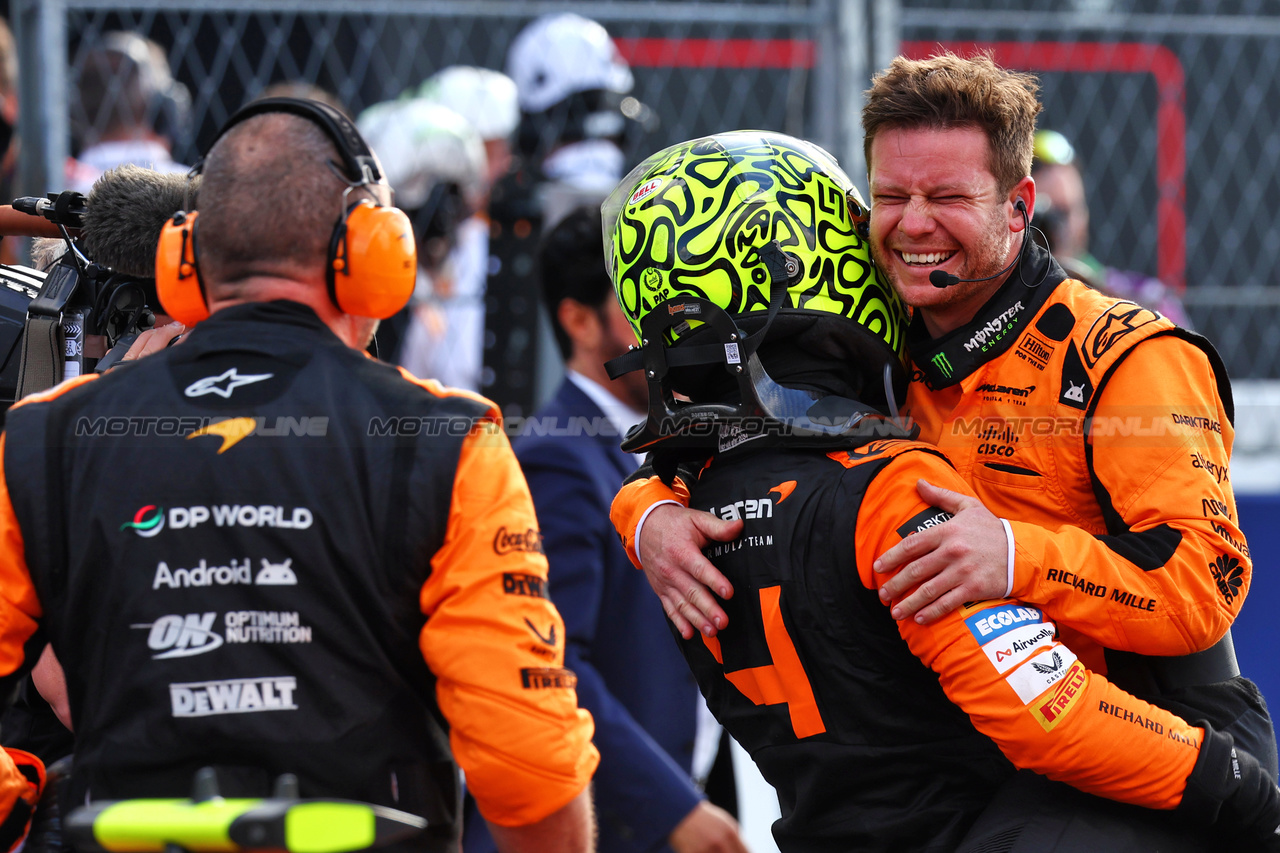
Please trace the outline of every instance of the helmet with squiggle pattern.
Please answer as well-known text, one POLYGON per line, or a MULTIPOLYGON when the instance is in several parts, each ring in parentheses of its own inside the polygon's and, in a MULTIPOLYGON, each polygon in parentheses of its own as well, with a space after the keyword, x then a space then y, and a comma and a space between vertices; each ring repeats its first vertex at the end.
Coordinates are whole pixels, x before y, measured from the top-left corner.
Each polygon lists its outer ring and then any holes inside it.
POLYGON ((708 299, 736 317, 769 310, 771 277, 759 251, 774 241, 801 265, 800 274, 791 278, 782 311, 823 314, 851 320, 903 359, 906 312, 901 300, 874 268, 865 229, 868 208, 834 158, 815 145, 777 132, 734 131, 684 142, 650 156, 627 176, 602 206, 606 261, 620 302, 639 340, 640 322, 659 302, 687 295, 708 299))

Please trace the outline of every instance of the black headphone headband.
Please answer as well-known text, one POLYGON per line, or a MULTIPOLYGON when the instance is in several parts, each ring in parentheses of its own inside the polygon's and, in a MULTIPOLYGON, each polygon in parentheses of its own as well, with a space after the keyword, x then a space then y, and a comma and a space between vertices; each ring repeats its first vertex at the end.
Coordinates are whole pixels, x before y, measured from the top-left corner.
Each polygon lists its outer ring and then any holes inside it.
POLYGON ((320 101, 288 97, 271 97, 256 100, 242 107, 230 117, 218 132, 206 153, 233 127, 255 116, 265 113, 289 113, 311 121, 323 130, 339 151, 345 176, 353 183, 378 183, 384 180, 376 158, 354 124, 337 109, 320 101))

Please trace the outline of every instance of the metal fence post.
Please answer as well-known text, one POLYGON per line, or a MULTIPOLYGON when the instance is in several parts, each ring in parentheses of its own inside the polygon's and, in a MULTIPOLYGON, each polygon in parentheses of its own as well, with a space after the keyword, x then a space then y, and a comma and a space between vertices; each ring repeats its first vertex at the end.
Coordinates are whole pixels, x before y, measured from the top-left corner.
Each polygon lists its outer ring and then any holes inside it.
POLYGON ((16 191, 26 195, 42 195, 51 190, 61 190, 65 179, 68 151, 66 6, 62 0, 12 0, 11 14, 19 60, 20 121, 19 131, 22 150, 29 153, 21 159, 16 191))

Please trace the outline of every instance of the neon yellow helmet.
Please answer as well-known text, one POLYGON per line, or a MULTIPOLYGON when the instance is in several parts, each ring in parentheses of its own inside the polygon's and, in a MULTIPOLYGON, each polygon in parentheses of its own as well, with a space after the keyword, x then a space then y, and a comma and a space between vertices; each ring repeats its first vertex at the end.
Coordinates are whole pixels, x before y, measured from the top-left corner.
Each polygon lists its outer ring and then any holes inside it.
POLYGON ((902 359, 907 311, 894 291, 881 279, 872 263, 865 228, 867 208, 854 186, 830 155, 815 145, 777 132, 734 131, 684 142, 651 155, 623 180, 602 206, 606 262, 620 302, 639 340, 641 320, 660 302, 683 295, 704 297, 734 316, 769 311, 772 284, 759 250, 776 239, 782 250, 801 264, 802 274, 790 282, 784 310, 819 312, 852 320, 902 359))
MULTIPOLYGON (((727 314, 735 331, 725 343, 743 345, 741 374, 753 371, 746 359, 767 343, 764 363, 753 370, 795 376, 797 361, 804 361, 809 374, 860 370, 867 380, 854 383, 855 397, 875 407, 894 395, 887 387, 904 388, 906 307, 873 266, 866 230, 868 210, 852 183, 830 155, 811 143, 772 131, 734 131, 684 142, 651 155, 623 180, 602 206, 606 263, 620 304, 639 340, 646 345, 657 329, 668 347, 718 351, 695 343, 712 337, 708 309, 727 314), (686 307, 688 299, 711 303, 704 307, 686 307), (879 385, 883 369, 886 388, 868 391, 879 385)), ((656 411, 655 386, 664 379, 651 367, 651 420, 670 413, 656 411)), ((850 385, 800 382, 804 385, 843 389, 850 385)), ((695 384, 705 388, 710 374, 699 373, 695 384)), ((758 393, 752 394, 762 411, 769 410, 758 393)), ((626 361, 628 367, 638 366, 639 353, 626 361)), ((687 381, 677 391, 694 396, 687 381)), ((718 357, 731 374, 737 368, 718 357)))

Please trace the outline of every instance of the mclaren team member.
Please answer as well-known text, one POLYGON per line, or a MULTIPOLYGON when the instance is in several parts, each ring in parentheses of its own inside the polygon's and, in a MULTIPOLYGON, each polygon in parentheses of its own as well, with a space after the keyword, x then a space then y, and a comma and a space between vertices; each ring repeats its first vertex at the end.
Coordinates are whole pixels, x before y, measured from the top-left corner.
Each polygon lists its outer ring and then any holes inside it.
POLYGON ((597 761, 589 715, 579 709, 561 646, 539 638, 564 635, 561 619, 545 595, 546 571, 531 500, 491 403, 368 359, 362 352, 381 317, 397 310, 412 289, 414 257, 406 218, 387 203, 376 159, 347 120, 315 101, 258 101, 231 118, 204 164, 199 216, 176 217, 162 237, 156 280, 166 312, 188 325, 211 313, 177 346, 105 375, 72 380, 14 406, 6 424, 0 492, 0 671, 13 681, 33 662, 24 652, 49 639, 65 669, 77 746, 68 800, 185 795, 199 766, 214 765, 224 796, 264 796, 277 774, 294 773, 303 796, 337 796, 391 806, 426 817, 430 826, 407 847, 429 851, 458 849, 460 766, 502 850, 588 851, 592 845, 588 781, 597 761))
MULTIPOLYGON (((989 59, 944 55, 919 62, 899 58, 873 82, 863 114, 871 194, 870 241, 875 262, 915 314, 907 337, 914 370, 905 409, 922 428, 921 438, 945 451, 980 503, 922 483, 921 496, 957 517, 887 551, 877 564, 883 592, 896 618, 928 621, 967 602, 1009 595, 1045 610, 1060 625, 1062 640, 1096 672, 1155 704, 1230 733, 1274 774, 1277 748, 1270 718, 1257 687, 1239 674, 1228 632, 1249 587, 1251 567, 1228 476, 1232 407, 1227 375, 1210 344, 1136 304, 1110 299, 1073 280, 1025 235, 1026 218, 1035 210, 1035 184, 1029 177, 1037 103, 1035 78, 998 69, 989 59)), ((662 505, 645 522, 640 556, 676 625, 713 633, 727 616, 699 578, 726 597, 732 588, 699 554, 695 545, 737 533, 732 525, 662 505)), ((629 545, 653 498, 672 496, 655 481, 628 486, 614 506, 615 522, 629 545)))
MULTIPOLYGON (((916 491, 921 478, 964 496, 971 490, 935 448, 916 441, 875 407, 893 407, 893 385, 901 391, 905 309, 893 290, 882 284, 859 229, 866 212, 852 184, 825 152, 791 137, 747 131, 694 140, 654 154, 624 180, 605 204, 606 256, 621 304, 644 346, 616 366, 644 368, 650 385, 649 420, 627 440, 660 456, 712 457, 693 479, 690 504, 723 519, 743 519, 742 535, 707 552, 735 589, 728 626, 714 637, 692 636, 680 644, 715 715, 750 752, 779 795, 783 815, 773 830, 783 851, 952 850, 1013 768, 1000 757, 1097 795, 1182 814, 1249 843, 1279 848, 1280 790, 1252 756, 1233 750, 1231 738, 1122 692, 1060 640, 1055 625, 1038 609, 1004 597, 966 606, 929 625, 894 620, 877 595, 873 561, 889 547, 921 535, 950 516, 916 491)), ((1130 807, 1143 849, 1186 849, 1183 829, 1142 823, 1156 813, 1130 807)), ((1017 849, 1052 850, 1052 838, 1028 834, 1017 849)))

